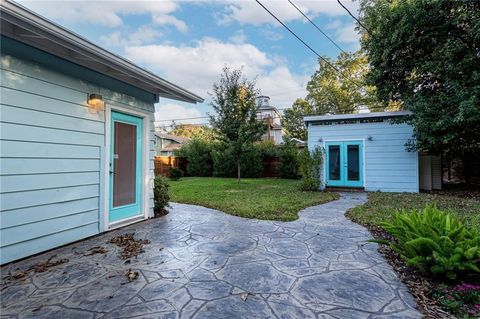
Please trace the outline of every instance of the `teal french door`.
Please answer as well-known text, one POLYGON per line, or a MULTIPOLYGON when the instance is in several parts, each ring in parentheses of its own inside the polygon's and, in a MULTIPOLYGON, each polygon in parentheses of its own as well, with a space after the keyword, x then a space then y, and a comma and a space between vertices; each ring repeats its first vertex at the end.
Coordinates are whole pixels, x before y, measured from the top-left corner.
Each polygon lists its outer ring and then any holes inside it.
POLYGON ((363 141, 336 141, 334 142, 325 142, 326 162, 326 185, 336 187, 363 187, 363 141))
POLYGON ((114 222, 142 215, 142 155, 142 142, 143 134, 141 118, 118 112, 111 111, 111 118, 110 159, 110 171, 109 222, 114 222))

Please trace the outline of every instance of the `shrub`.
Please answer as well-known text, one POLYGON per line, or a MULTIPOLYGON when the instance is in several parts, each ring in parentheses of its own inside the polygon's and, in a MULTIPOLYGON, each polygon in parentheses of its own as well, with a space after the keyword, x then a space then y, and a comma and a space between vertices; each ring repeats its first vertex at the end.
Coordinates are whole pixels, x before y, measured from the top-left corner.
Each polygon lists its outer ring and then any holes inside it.
POLYGON ((320 168, 322 161, 322 151, 320 147, 316 147, 314 150, 310 151, 306 148, 299 153, 299 168, 302 179, 300 185, 300 189, 303 191, 318 191, 321 185, 320 176, 320 168))
POLYGON ((438 277, 445 277, 453 281, 463 275, 474 273, 480 273, 480 234, 478 230, 466 227, 461 220, 454 215, 440 210, 430 205, 422 210, 404 211, 396 213, 392 222, 382 224, 386 231, 395 237, 396 241, 389 244, 409 265, 415 266, 425 274, 438 277))
MULTIPOLYGON (((226 144, 217 144, 212 151, 213 165, 213 175, 221 177, 237 177, 237 167, 233 152, 233 148, 226 144)), ((241 177, 250 178, 260 177, 262 173, 262 153, 260 148, 256 145, 246 146, 242 154, 240 159, 241 177)))
POLYGON ((180 178, 184 176, 184 172, 180 169, 176 167, 169 169, 169 177, 172 181, 176 181, 180 179, 180 178))
POLYGON ((166 214, 167 212, 166 208, 168 207, 168 203, 170 199, 168 191, 169 186, 167 180, 164 176, 155 176, 154 183, 154 217, 158 217, 166 214))
POLYGON ((196 138, 194 138, 184 145, 182 147, 176 154, 178 156, 186 157, 188 162, 187 165, 187 171, 190 176, 210 176, 211 172, 212 161, 212 157, 211 153, 212 151, 213 143, 196 138))
POLYGON ((231 177, 236 176, 236 165, 232 150, 229 146, 223 143, 218 143, 212 151, 213 169, 213 175, 220 177, 231 177))
POLYGON ((286 139, 284 145, 280 148, 279 155, 279 159, 280 163, 279 168, 279 173, 281 178, 289 179, 293 179, 298 178, 298 170, 299 162, 298 164, 299 156, 299 152, 294 143, 290 139, 286 139))

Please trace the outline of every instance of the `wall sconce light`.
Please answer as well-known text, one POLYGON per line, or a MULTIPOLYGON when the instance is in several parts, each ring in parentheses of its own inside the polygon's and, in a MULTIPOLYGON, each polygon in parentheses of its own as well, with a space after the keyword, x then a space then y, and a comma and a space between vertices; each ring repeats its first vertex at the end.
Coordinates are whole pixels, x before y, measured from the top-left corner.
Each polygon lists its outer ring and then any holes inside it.
POLYGON ((323 142, 323 140, 324 139, 320 138, 319 137, 318 142, 323 142))
POLYGON ((372 141, 373 139, 373 138, 370 134, 367 138, 368 141, 372 141))
POLYGON ((102 95, 96 94, 89 94, 87 102, 88 106, 89 112, 94 113, 100 111, 104 111, 105 105, 105 101, 104 103, 102 95))

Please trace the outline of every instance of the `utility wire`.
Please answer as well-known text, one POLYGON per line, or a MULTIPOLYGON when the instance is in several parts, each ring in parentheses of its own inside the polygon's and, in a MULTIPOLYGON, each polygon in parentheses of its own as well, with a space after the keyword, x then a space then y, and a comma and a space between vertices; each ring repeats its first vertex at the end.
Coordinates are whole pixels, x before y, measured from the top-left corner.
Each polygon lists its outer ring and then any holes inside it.
POLYGON ((337 73, 350 82, 354 84, 359 88, 362 88, 362 86, 356 82, 346 76, 336 67, 329 61, 325 58, 322 56, 309 45, 302 39, 284 23, 277 17, 267 8, 258 0, 254 0, 266 11, 286 29, 312 52, 319 58, 325 62, 328 65, 334 69, 337 73))
POLYGON ((345 6, 344 5, 340 0, 337 0, 337 1, 344 10, 346 10, 349 15, 369 34, 371 34, 371 33, 361 22, 358 18, 353 15, 349 9, 345 6))
POLYGON ((314 22, 296 5, 290 0, 287 1, 300 13, 319 31, 320 32, 331 42, 342 52, 345 53, 347 52, 345 51, 332 39, 314 22))

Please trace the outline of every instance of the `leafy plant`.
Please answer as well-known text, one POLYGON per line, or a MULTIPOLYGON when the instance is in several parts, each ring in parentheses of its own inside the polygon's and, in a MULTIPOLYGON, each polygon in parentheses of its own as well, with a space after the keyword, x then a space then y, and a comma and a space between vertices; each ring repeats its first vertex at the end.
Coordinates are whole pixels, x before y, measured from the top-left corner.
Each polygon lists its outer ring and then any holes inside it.
POLYGON ((169 177, 172 181, 176 181, 180 179, 180 178, 184 176, 184 172, 180 169, 178 167, 174 167, 169 170, 169 177))
POLYGON ((154 212, 155 218, 166 214, 167 212, 166 208, 168 207, 168 203, 170 199, 168 190, 169 186, 167 179, 163 176, 159 175, 155 177, 154 184, 154 212))
POLYGON ((453 280, 463 275, 474 273, 480 273, 480 234, 478 230, 466 227, 463 222, 453 214, 439 210, 435 206, 429 205, 422 210, 404 211, 396 213, 392 222, 382 224, 386 231, 395 237, 396 241, 390 242, 390 246, 401 255, 408 265, 415 266, 428 275, 447 278, 453 280))
POLYGON ((294 142, 287 138, 284 144, 281 148, 279 152, 279 159, 280 163, 279 168, 280 177, 288 179, 294 179, 298 178, 299 172, 298 174, 299 167, 298 169, 299 163, 299 152, 295 146, 294 142))
POLYGON ((300 152, 299 157, 299 167, 302 178, 300 185, 300 189, 304 191, 318 191, 321 185, 320 176, 320 167, 322 162, 323 154, 321 147, 317 147, 311 151, 306 148, 300 152))
POLYGON ((190 176, 210 176, 211 172, 212 162, 212 156, 211 154, 214 143, 203 140, 197 138, 193 138, 192 140, 182 146, 180 150, 176 152, 175 156, 186 157, 187 159, 187 171, 190 176))

